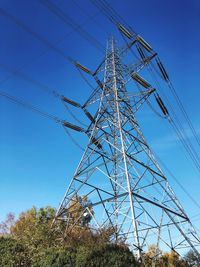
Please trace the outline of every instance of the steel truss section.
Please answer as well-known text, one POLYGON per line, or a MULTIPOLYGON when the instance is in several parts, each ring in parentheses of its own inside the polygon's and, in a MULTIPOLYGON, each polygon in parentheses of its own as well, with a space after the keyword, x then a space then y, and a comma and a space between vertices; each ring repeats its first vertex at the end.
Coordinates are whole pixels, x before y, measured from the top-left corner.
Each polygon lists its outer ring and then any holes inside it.
POLYGON ((83 155, 59 208, 56 215, 56 219, 66 221, 66 227, 73 227, 81 222, 81 216, 84 216, 85 212, 92 209, 92 218, 89 225, 92 229, 105 227, 109 225, 115 229, 114 241, 117 242, 123 239, 134 251, 138 258, 142 259, 144 253, 150 244, 156 244, 158 253, 159 249, 176 251, 181 254, 190 248, 199 256, 197 248, 200 244, 200 240, 196 232, 184 210, 170 186, 167 179, 155 159, 143 135, 135 116, 136 113, 154 90, 153 88, 147 88, 139 94, 133 96, 128 93, 124 77, 128 76, 127 72, 120 60, 120 54, 115 40, 112 38, 108 41, 106 58, 104 66, 104 76, 102 82, 102 88, 98 87, 86 102, 88 108, 95 103, 99 105, 93 120, 90 124, 86 132, 90 138, 83 155), (86 196, 90 203, 90 208, 86 207, 82 212, 76 222, 72 222, 69 213, 69 209, 77 196, 86 196))

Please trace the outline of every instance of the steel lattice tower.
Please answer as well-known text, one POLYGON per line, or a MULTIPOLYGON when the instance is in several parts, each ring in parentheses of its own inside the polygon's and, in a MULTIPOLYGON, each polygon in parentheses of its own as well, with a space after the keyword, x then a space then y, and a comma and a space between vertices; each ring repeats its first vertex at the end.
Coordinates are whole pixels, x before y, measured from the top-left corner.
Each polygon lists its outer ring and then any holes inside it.
MULTIPOLYGON (((98 86, 86 102, 85 107, 98 103, 98 108, 94 116, 85 110, 91 122, 86 132, 89 137, 88 143, 85 150, 56 215, 56 219, 66 221, 68 227, 73 227, 76 223, 80 224, 83 216, 91 215, 90 228, 100 228, 110 224, 115 230, 115 242, 121 239, 126 240, 140 259, 150 244, 156 244, 158 253, 160 248, 171 249, 180 253, 185 249, 191 248, 199 256, 196 246, 200 244, 200 240, 184 210, 170 186, 165 176, 154 157, 143 135, 135 115, 142 105, 155 90, 150 87, 136 94, 131 94, 127 91, 125 78, 127 74, 127 67, 121 63, 118 48, 115 39, 110 37, 107 47, 105 64, 100 67, 104 69, 104 77, 102 82, 96 78, 98 86), (78 220, 72 224, 68 211, 69 206, 77 196, 86 196, 90 202, 90 207, 86 206, 78 220)), ((140 76, 135 71, 132 76, 142 81, 140 76)))

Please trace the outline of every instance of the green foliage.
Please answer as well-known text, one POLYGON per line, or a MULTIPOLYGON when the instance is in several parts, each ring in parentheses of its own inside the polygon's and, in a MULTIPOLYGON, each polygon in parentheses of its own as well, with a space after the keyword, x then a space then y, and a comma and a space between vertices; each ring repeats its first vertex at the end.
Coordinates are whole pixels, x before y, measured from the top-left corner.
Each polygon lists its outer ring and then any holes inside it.
POLYGON ((76 261, 76 250, 75 250, 71 248, 65 249, 67 248, 49 248, 39 253, 41 254, 34 255, 37 257, 33 257, 32 262, 32 267, 75 267, 76 261))
POLYGON ((30 266, 30 262, 29 258, 28 251, 22 244, 12 238, 8 237, 0 237, 0 267, 13 267, 22 266, 26 267, 30 266))
POLYGON ((22 243, 26 246, 29 247, 30 250, 34 251, 35 249, 39 249, 40 247, 45 248, 55 245, 56 235, 56 231, 50 227, 55 214, 55 210, 51 207, 41 208, 38 210, 34 207, 29 210, 20 214, 19 218, 11 228, 11 234, 14 238, 22 243))
POLYGON ((77 249, 67 248, 51 248, 44 250, 38 254, 33 257, 32 263, 31 267, 92 267, 105 267, 109 266, 116 267, 137 267, 139 266, 136 261, 133 255, 128 248, 112 244, 108 244, 100 247, 98 246, 92 249, 86 246, 82 246, 77 249))
MULTIPOLYGON (((92 230, 88 227, 91 217, 86 218, 82 220, 76 225, 70 228, 66 229, 65 222, 58 222, 52 226, 52 222, 55 215, 55 209, 48 207, 38 209, 34 207, 20 214, 19 218, 15 221, 11 213, 4 222, 0 224, 0 235, 4 235, 0 239, 0 267, 17 267, 19 266, 30 267, 105 267, 109 266, 116 267, 137 267, 141 266, 148 267, 200 267, 198 261, 193 252, 189 252, 183 259, 174 251, 164 253, 157 249, 155 245, 151 245, 146 253, 143 254, 144 261, 141 265, 137 262, 133 254, 125 244, 123 240, 119 240, 117 245, 112 242, 116 230, 111 225, 96 231, 92 230), (154 266, 155 255, 158 255, 154 266), (65 232, 65 238, 62 237, 65 232)), ((87 198, 76 198, 69 204, 69 216, 73 222, 78 221, 84 213, 86 208, 92 217, 93 211, 87 198)))
POLYGON ((135 259, 133 255, 127 247, 115 245, 113 244, 108 244, 98 247, 98 246, 91 250, 81 247, 78 252, 77 257, 76 267, 104 267, 108 266, 117 267, 135 267, 139 266, 135 259))

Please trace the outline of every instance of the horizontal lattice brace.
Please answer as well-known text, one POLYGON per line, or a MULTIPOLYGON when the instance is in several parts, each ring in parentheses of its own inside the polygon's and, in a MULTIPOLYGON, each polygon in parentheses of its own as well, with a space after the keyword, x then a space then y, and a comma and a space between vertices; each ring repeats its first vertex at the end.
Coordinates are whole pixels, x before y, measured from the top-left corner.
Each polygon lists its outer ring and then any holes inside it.
MULTIPOLYGON (((127 239, 133 239, 133 244, 130 244, 136 246, 135 241, 135 237, 136 231, 132 229, 128 229, 127 231, 127 228, 125 232, 120 232, 119 231, 118 236, 122 236, 127 239)), ((138 238, 141 239, 141 238, 138 234, 138 238)))
MULTIPOLYGON (((133 190, 134 188, 135 192, 137 190, 142 190, 146 188, 151 187, 154 185, 162 183, 159 181, 155 182, 150 182, 149 184, 142 186, 137 184, 132 186, 134 186, 133 190)), ((164 182, 166 181, 161 181, 164 182)), ((161 195, 161 192, 160 193, 161 195)))
MULTIPOLYGON (((175 228, 175 224, 172 222, 170 223, 168 223, 156 226, 150 226, 149 224, 149 227, 146 228, 138 229, 138 232, 150 230, 157 229, 161 229, 161 227, 163 232, 164 231, 167 231, 169 226, 174 226, 175 228), (163 228, 167 228, 165 229, 163 229, 163 228)), ((184 221, 178 222, 179 224, 187 222, 185 219, 184 221)), ((154 233, 152 234, 151 232, 148 236, 152 236, 156 234, 154 233)), ((140 222, 140 224, 142 224, 148 226, 148 225, 148 224, 140 222)))
POLYGON ((93 188, 97 190, 98 191, 100 191, 110 195, 114 197, 114 194, 111 193, 111 191, 104 190, 100 188, 86 182, 83 182, 77 178, 75 178, 73 179, 79 182, 79 183, 83 183, 83 184, 93 188))
MULTIPOLYGON (((127 219, 122 223, 118 223, 117 226, 119 227, 123 226, 121 227, 126 226, 127 228, 126 224, 131 225, 129 224, 133 221, 131 220, 133 219, 129 218, 127 219)), ((115 217, 115 219, 116 219, 116 218, 115 217)), ((120 231, 119 232, 120 234, 120 231)))
POLYGON ((129 131, 125 130, 127 129, 122 128, 122 129, 125 133, 129 135, 135 140, 143 145, 145 145, 148 149, 149 147, 149 146, 141 140, 135 136, 129 131))
MULTIPOLYGON (((126 210, 128 213, 129 208, 130 210, 130 205, 125 206, 127 205, 123 205, 123 207, 120 207, 119 211, 120 210, 121 211, 126 210)), ((123 202, 120 201, 118 202, 119 206, 122 202, 124 203, 130 203, 129 199, 128 201, 121 201, 123 202)), ((118 209, 118 207, 116 208, 118 209)))
MULTIPOLYGON (((105 166, 103 165, 110 163, 108 162, 112 162, 112 159, 107 159, 107 161, 102 162, 96 165, 89 168, 90 167, 87 167, 93 163, 88 163, 88 166, 84 168, 83 170, 79 170, 74 177, 75 178, 79 177, 88 173, 96 169, 97 169, 97 167, 105 166)), ((103 157, 107 158, 104 154, 103 157)), ((98 160, 100 158, 99 156, 98 160)))
MULTIPOLYGON (((190 245, 186 245, 184 246, 178 246, 174 248, 177 250, 186 249, 190 248, 191 250, 191 246, 190 245)), ((200 247, 200 244, 198 243, 192 245, 195 247, 200 247)))
MULTIPOLYGON (((95 145, 94 147, 91 143, 87 148, 87 150, 88 150, 83 159, 77 171, 76 172, 75 177, 78 176, 82 175, 88 172, 87 170, 90 168, 87 168, 96 162, 102 157, 108 160, 105 161, 108 162, 112 161, 112 158, 109 158, 108 155, 103 152, 99 150, 96 150, 95 145), (91 161, 90 159, 93 155, 94 154, 99 157, 97 157, 91 161)), ((99 163, 99 164, 95 166, 104 165, 103 163, 99 163)), ((95 167, 93 166, 89 169, 91 170, 95 167)))
MULTIPOLYGON (((130 231, 121 233, 118 233, 118 236, 123 236, 133 234, 135 234, 135 231, 131 230, 130 231)), ((140 237, 140 240, 142 238, 143 240, 143 237, 140 237)), ((132 237, 134 236, 130 237, 128 238, 134 238, 132 237)))
MULTIPOLYGON (((131 246, 135 247, 136 248, 141 250, 141 247, 138 248, 135 244, 134 241, 135 243, 135 231, 129 231, 131 232, 126 232, 118 235, 123 236, 124 236, 125 239, 126 237, 126 241, 129 240, 133 240, 133 244, 131 241, 131 246)), ((146 239, 144 237, 140 236, 137 237, 141 240, 146 239)))
MULTIPOLYGON (((174 249, 179 249, 185 247, 189 246, 188 245, 188 243, 186 239, 184 239, 178 242, 178 243, 173 245, 174 249)), ((191 239, 190 240, 192 243, 194 247, 196 245, 200 243, 198 241, 198 243, 195 241, 191 239)))
MULTIPOLYGON (((137 225, 141 227, 142 224, 144 228, 144 226, 151 228, 151 229, 155 228, 159 228, 159 226, 155 221, 154 222, 152 218, 149 218, 150 221, 151 219, 151 223, 147 222, 139 221, 137 218, 136 222, 137 220, 137 225), (153 223, 155 224, 150 224, 153 223)), ((148 214, 147 215, 148 217, 148 214)))
MULTIPOLYGON (((127 200, 119 201, 119 197, 118 200, 119 204, 124 203, 130 203, 130 200, 127 200)), ((115 201, 109 200, 109 203, 111 203, 115 201)))
MULTIPOLYGON (((179 217, 180 217, 186 220, 187 222, 188 220, 188 218, 181 214, 180 214, 177 212, 159 203, 153 201, 149 199, 137 194, 133 192, 132 191, 132 195, 135 197, 140 199, 144 201, 144 203, 147 202, 160 208, 167 212, 167 214, 170 213, 178 216, 179 217)), ((113 197, 107 198, 101 201, 95 202, 96 203, 91 203, 91 206, 96 206, 103 203, 111 201, 116 198, 115 197, 114 195, 113 197)), ((118 199, 125 196, 129 194, 129 192, 125 192, 123 193, 118 195, 118 199)))
POLYGON ((125 155, 141 165, 142 166, 146 168, 151 172, 152 172, 157 175, 161 177, 166 180, 166 177, 160 173, 159 173, 151 168, 149 166, 135 158, 135 157, 130 156, 132 155, 127 154, 125 155))

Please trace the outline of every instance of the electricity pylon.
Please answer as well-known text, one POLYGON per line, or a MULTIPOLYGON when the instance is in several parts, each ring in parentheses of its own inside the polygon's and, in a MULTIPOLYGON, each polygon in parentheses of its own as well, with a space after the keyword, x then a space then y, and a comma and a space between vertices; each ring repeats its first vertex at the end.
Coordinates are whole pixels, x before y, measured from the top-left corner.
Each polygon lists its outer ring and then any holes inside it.
MULTIPOLYGON (((85 133, 89 136, 89 140, 82 157, 67 190, 56 215, 56 219, 66 221, 67 227, 72 227, 76 224, 81 224, 84 218, 90 217, 89 227, 92 229, 110 226, 114 229, 116 242, 122 239, 130 245, 140 260, 150 244, 155 244, 157 248, 155 258, 159 253, 159 249, 173 250, 180 254, 185 249, 191 248, 199 256, 196 246, 200 245, 200 240, 183 208, 175 195, 144 137, 135 116, 137 112, 155 90, 138 74, 138 66, 131 74, 132 78, 145 88, 138 93, 130 94, 126 88, 127 67, 120 62, 120 54, 115 39, 111 38, 108 42, 105 63, 98 68, 104 68, 104 77, 102 82, 96 78, 98 86, 82 107, 91 122, 85 133), (71 220, 71 207, 77 196, 86 196, 91 203, 83 209, 79 217, 75 222, 71 220), (93 117, 85 108, 90 106, 98 103, 98 109, 93 117)), ((161 99, 157 96, 157 101, 163 112, 167 114, 168 112, 161 99)), ((89 72, 87 68, 77 63, 84 71, 89 72)))

